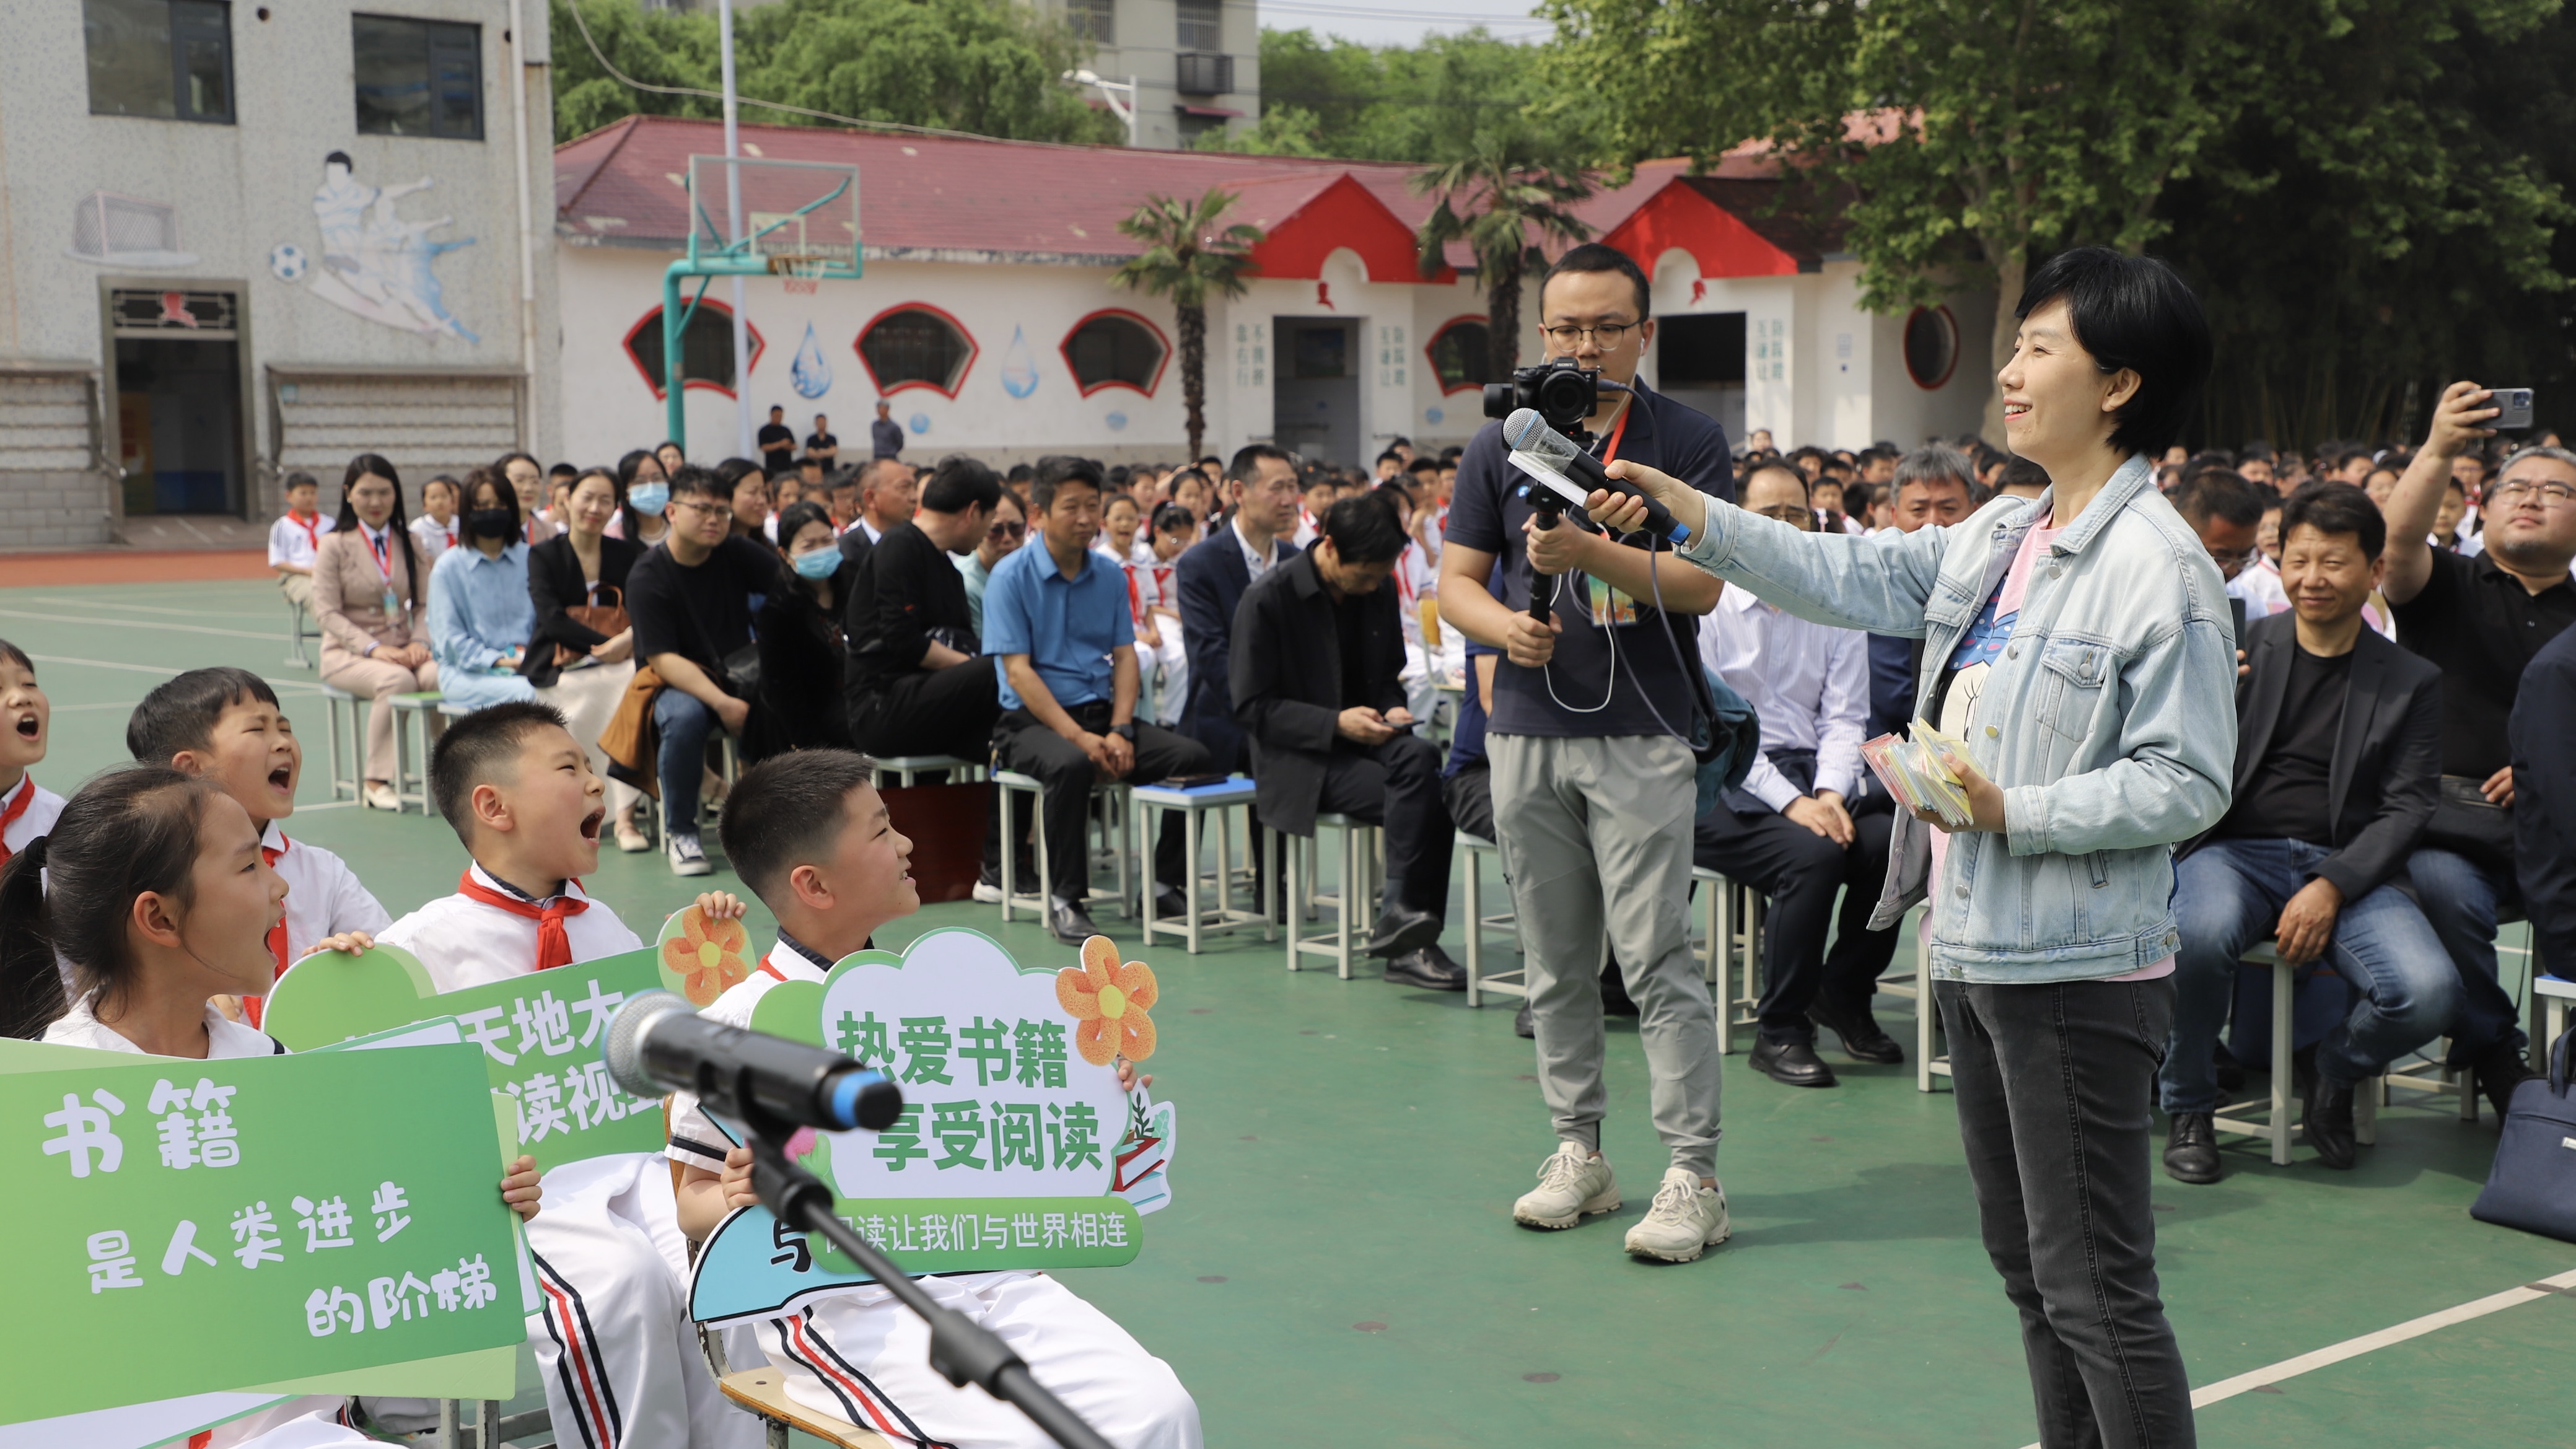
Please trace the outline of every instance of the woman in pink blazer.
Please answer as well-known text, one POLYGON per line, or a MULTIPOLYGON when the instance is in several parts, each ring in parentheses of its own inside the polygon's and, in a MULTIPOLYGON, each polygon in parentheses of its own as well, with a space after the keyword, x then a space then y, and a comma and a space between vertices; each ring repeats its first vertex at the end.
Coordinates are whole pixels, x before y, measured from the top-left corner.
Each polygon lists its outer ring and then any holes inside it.
POLYGON ((426 642, 427 567, 417 556, 404 516, 399 478, 394 466, 379 454, 360 454, 348 464, 337 528, 322 538, 314 569, 313 608, 324 637, 319 671, 323 682, 371 701, 361 799, 365 807, 398 810, 392 785, 394 746, 391 695, 437 688, 437 671, 426 642))

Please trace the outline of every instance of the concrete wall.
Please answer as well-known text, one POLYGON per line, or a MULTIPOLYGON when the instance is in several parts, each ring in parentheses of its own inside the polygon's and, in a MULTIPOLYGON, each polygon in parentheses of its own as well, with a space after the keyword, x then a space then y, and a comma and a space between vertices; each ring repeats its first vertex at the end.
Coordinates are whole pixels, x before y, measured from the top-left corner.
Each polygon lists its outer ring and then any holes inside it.
MULTIPOLYGON (((238 292, 243 325, 244 425, 252 459, 252 514, 274 507, 273 490, 259 488, 279 447, 266 391, 268 365, 349 366, 429 372, 520 367, 518 217, 508 0, 405 0, 403 16, 479 24, 484 138, 478 141, 356 134, 351 19, 350 1, 229 7, 236 122, 230 125, 90 114, 82 8, 75 0, 18 6, 0 55, 0 331, 0 362, 74 362, 99 369, 105 392, 103 451, 117 457, 114 367, 103 303, 106 287, 222 288, 238 292), (433 185, 392 202, 388 215, 443 251, 428 259, 393 252, 372 273, 397 282, 397 300, 433 298, 428 307, 363 314, 330 300, 334 291, 368 306, 369 275, 335 287, 315 201, 329 151, 349 154, 359 186, 433 185), (172 209, 176 255, 146 258, 75 254, 75 211, 100 191, 172 209)), ((541 452, 560 410, 551 326, 552 246, 535 249, 538 337, 534 418, 541 452)), ((550 96, 542 63, 527 72, 529 191, 541 237, 551 228, 550 96)), ((531 62, 546 59, 542 0, 521 0, 530 18, 531 62)))

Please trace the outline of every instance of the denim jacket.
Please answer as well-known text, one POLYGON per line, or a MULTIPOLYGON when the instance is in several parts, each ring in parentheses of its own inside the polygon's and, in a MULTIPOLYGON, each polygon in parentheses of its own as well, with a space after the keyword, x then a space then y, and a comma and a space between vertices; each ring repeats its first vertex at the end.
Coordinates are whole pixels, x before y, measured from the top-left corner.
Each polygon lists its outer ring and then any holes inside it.
MULTIPOLYGON (((2199 541, 2155 488, 2143 454, 2125 464, 2034 567, 2009 644, 1990 672, 1966 732, 1974 764, 2005 791, 2006 831, 1952 836, 1941 881, 1929 882, 1929 827, 1901 815, 1873 928, 1891 926, 1932 887, 1925 923, 1935 977, 2004 985, 2095 979, 2141 970, 2175 953, 2172 847, 2215 825, 2229 806, 2236 739, 2234 647, 2221 578, 2199 541)), ((2054 490, 2034 502, 2002 496, 1956 526, 1863 537, 1811 532, 1717 503, 1682 557, 1790 612, 1827 625, 1926 639, 1917 699, 1931 701, 1954 649, 1999 586, 2033 521, 2051 511, 2054 490)))

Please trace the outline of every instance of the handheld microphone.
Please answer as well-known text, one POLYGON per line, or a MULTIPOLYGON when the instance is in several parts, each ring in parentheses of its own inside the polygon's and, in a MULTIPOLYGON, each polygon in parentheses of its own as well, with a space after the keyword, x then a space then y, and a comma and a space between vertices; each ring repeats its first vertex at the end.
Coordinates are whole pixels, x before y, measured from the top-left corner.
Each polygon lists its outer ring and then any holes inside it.
POLYGON ((1629 482, 1608 476, 1602 462, 1549 426, 1538 410, 1524 407, 1513 412, 1504 424, 1503 437, 1511 449, 1533 455, 1590 488, 1631 495, 1644 501, 1647 511, 1645 530, 1675 545, 1686 543, 1693 534, 1662 504, 1629 482))
POLYGON ((607 1031, 602 1056, 612 1080, 632 1095, 652 1099, 672 1090, 694 1091, 713 1112, 740 1121, 762 1121, 828 1130, 881 1129, 894 1121, 903 1106, 901 1090, 883 1074, 840 1053, 710 1021, 674 992, 654 991, 632 996, 617 1009, 607 1031))

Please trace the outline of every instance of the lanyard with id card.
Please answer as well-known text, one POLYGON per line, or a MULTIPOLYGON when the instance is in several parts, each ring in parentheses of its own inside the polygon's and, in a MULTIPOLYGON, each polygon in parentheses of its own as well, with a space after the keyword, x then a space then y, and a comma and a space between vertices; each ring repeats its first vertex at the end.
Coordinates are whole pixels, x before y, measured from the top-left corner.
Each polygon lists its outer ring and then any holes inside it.
POLYGON ((389 527, 380 535, 362 528, 361 533, 365 537, 382 579, 381 605, 388 623, 400 622, 404 617, 404 609, 391 581, 390 558, 391 544, 389 527))

